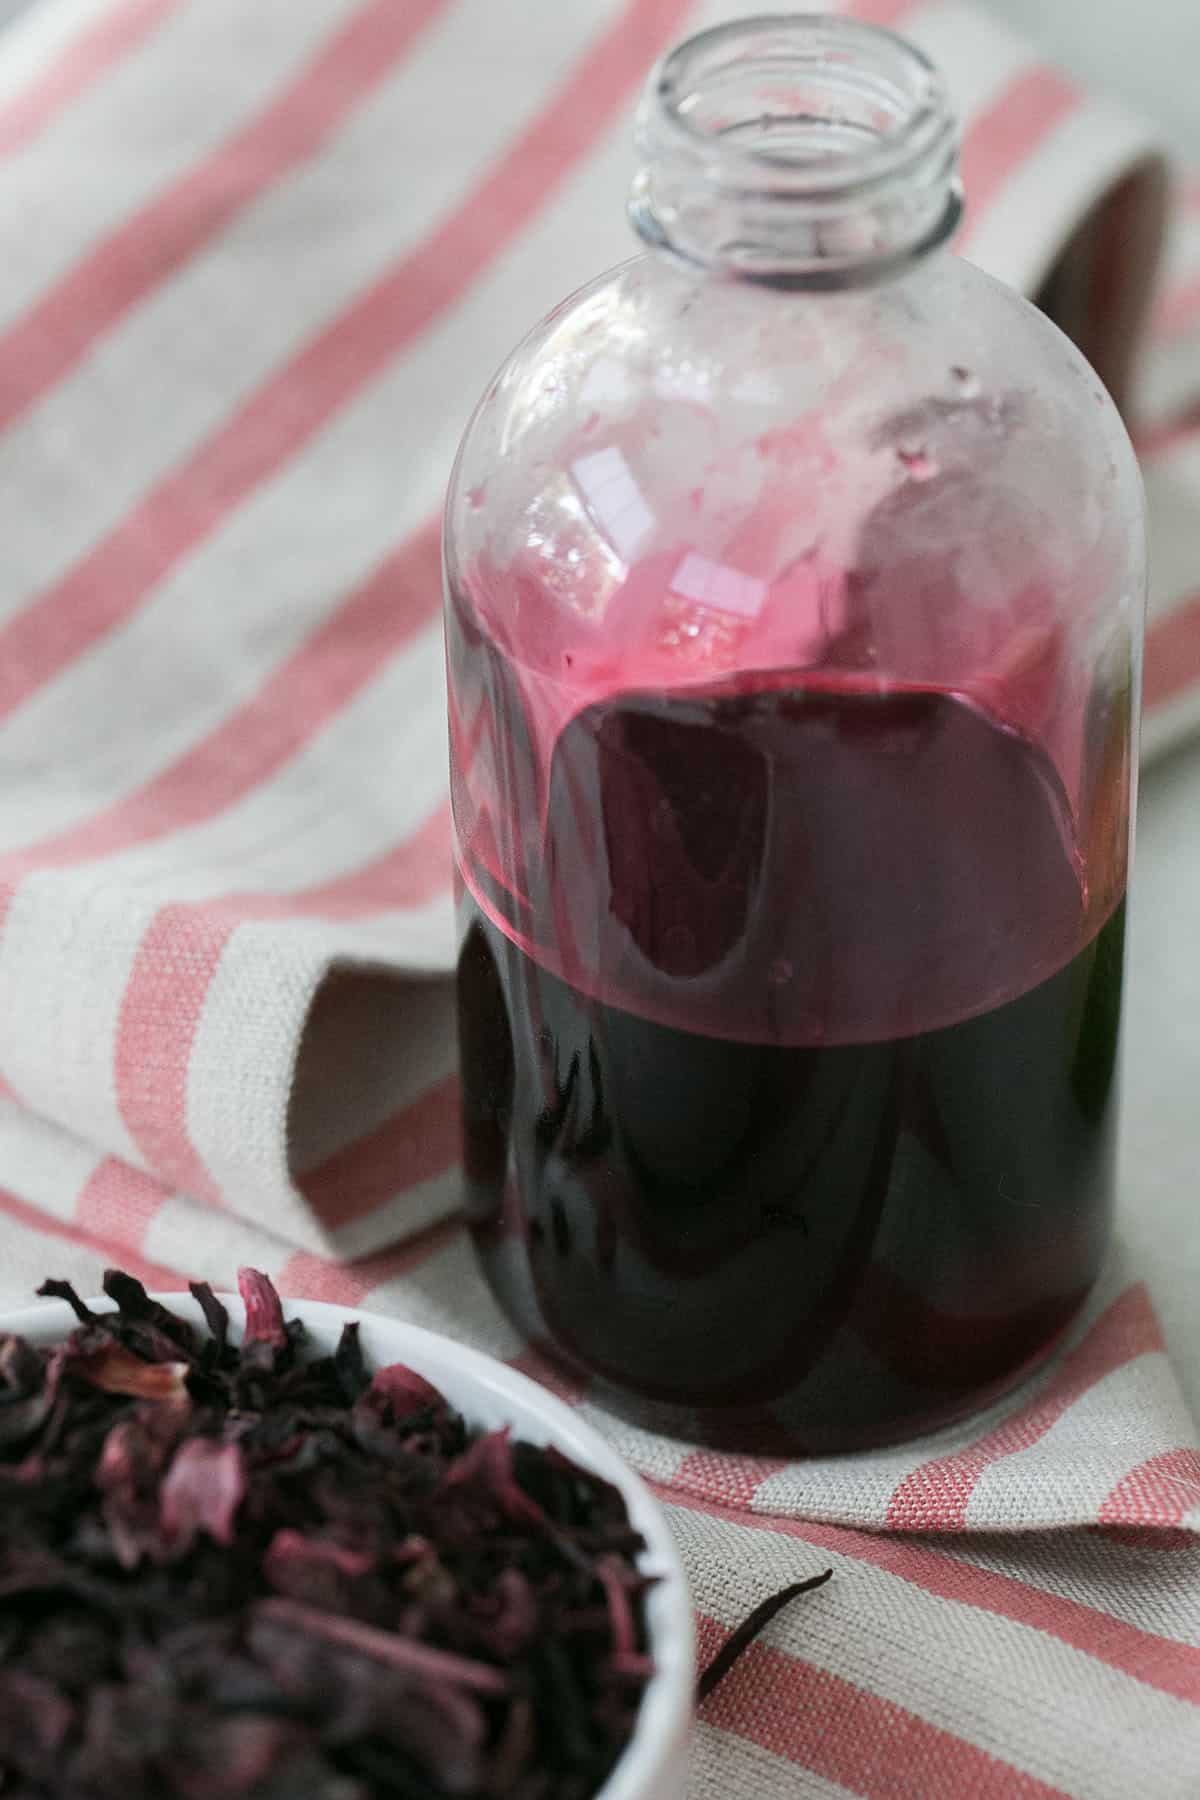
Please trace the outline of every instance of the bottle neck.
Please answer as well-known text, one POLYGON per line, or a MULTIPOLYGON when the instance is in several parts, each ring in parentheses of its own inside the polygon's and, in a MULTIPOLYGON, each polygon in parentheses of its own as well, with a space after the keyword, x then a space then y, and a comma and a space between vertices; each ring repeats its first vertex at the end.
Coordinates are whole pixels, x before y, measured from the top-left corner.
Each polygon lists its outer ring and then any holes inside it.
POLYGON ((832 289, 873 284, 901 272, 952 236, 962 212, 956 125, 941 78, 920 51, 889 31, 824 14, 749 19, 701 33, 669 53, 648 80, 638 120, 639 167, 630 199, 631 222, 647 244, 718 272, 785 288, 832 289))

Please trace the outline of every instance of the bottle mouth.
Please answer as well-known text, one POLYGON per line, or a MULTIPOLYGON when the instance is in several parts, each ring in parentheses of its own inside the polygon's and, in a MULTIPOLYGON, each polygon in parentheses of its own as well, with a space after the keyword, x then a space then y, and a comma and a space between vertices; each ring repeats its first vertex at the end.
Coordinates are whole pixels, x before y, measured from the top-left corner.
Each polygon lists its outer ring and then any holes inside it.
POLYGON ((886 29, 820 13, 749 18, 701 33, 668 52, 649 77, 638 118, 637 141, 641 162, 630 200, 631 221, 646 241, 700 263, 723 266, 743 276, 806 286, 839 286, 881 278, 947 239, 961 216, 956 123, 942 77, 920 50, 886 29))

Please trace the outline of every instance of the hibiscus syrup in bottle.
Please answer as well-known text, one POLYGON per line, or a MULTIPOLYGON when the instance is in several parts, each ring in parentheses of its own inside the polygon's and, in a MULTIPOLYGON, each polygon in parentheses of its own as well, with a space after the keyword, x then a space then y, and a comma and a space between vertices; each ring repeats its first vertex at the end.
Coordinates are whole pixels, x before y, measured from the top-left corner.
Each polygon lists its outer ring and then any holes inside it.
POLYGON ((954 123, 938 73, 899 37, 842 19, 762 18, 701 34, 666 56, 645 91, 630 212, 644 251, 563 303, 514 352, 476 409, 457 462, 446 511, 447 636, 460 928, 458 979, 467 1207, 484 1271, 526 1335, 627 1414, 716 1444, 795 1451, 867 1445, 914 1434, 980 1406, 1045 1357, 1093 1285, 1106 1247, 1113 1197, 1117 1057, 1144 579, 1140 482, 1125 430, 1095 374, 1053 324, 949 249, 961 211, 954 123))

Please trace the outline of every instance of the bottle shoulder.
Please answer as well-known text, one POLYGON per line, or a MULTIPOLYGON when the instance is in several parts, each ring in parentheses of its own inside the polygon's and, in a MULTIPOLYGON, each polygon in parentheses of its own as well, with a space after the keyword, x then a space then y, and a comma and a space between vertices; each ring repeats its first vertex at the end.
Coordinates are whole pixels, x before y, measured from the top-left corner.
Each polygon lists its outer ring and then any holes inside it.
MULTIPOLYGON (((882 286, 825 293, 787 291, 705 273, 652 253, 611 269, 561 304, 520 343, 487 390, 464 438, 447 503, 447 570, 452 582, 482 581, 495 604, 547 620, 547 629, 522 634, 521 657, 593 636, 618 591, 631 618, 643 586, 692 624, 701 616, 704 640, 745 644, 745 620, 771 594, 778 621, 828 610, 824 596, 877 580, 871 612, 913 605, 914 590, 938 587, 940 620, 962 605, 1009 616, 1027 589, 1055 595, 1055 610, 1073 616, 1139 603, 1142 579, 1141 483, 1126 431, 1098 376, 1058 329, 1029 303, 965 261, 945 254, 882 286)), ((784 657, 805 647, 762 642, 758 654, 784 657)))

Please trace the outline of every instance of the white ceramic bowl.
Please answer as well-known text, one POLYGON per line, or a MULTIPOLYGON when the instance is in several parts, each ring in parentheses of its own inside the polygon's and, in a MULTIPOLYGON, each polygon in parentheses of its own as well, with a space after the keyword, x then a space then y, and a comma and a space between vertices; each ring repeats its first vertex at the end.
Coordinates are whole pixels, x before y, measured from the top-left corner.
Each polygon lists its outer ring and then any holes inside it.
MULTIPOLYGON (((647 1543, 639 1566, 657 1579, 647 1598, 647 1619, 655 1671, 644 1693, 634 1738, 596 1800, 683 1800, 695 1678, 694 1627, 686 1579, 662 1510, 641 1481, 574 1411, 531 1379, 444 1336, 385 1317, 324 1303, 284 1300, 285 1317, 301 1319, 316 1350, 332 1351, 345 1321, 356 1321, 369 1368, 402 1361, 432 1382, 463 1415, 469 1425, 492 1429, 508 1424, 516 1437, 538 1444, 550 1443, 621 1490, 632 1522, 647 1543)), ((17 1332, 37 1344, 55 1343, 74 1327, 76 1319, 65 1302, 49 1301, 0 1317, 0 1332, 17 1332)), ((176 1313, 203 1328, 203 1313, 190 1295, 171 1293, 157 1296, 176 1313)), ((240 1334, 245 1312, 237 1295, 222 1294, 235 1340, 240 1334)), ((87 1302, 96 1310, 113 1310, 105 1297, 87 1302)))

